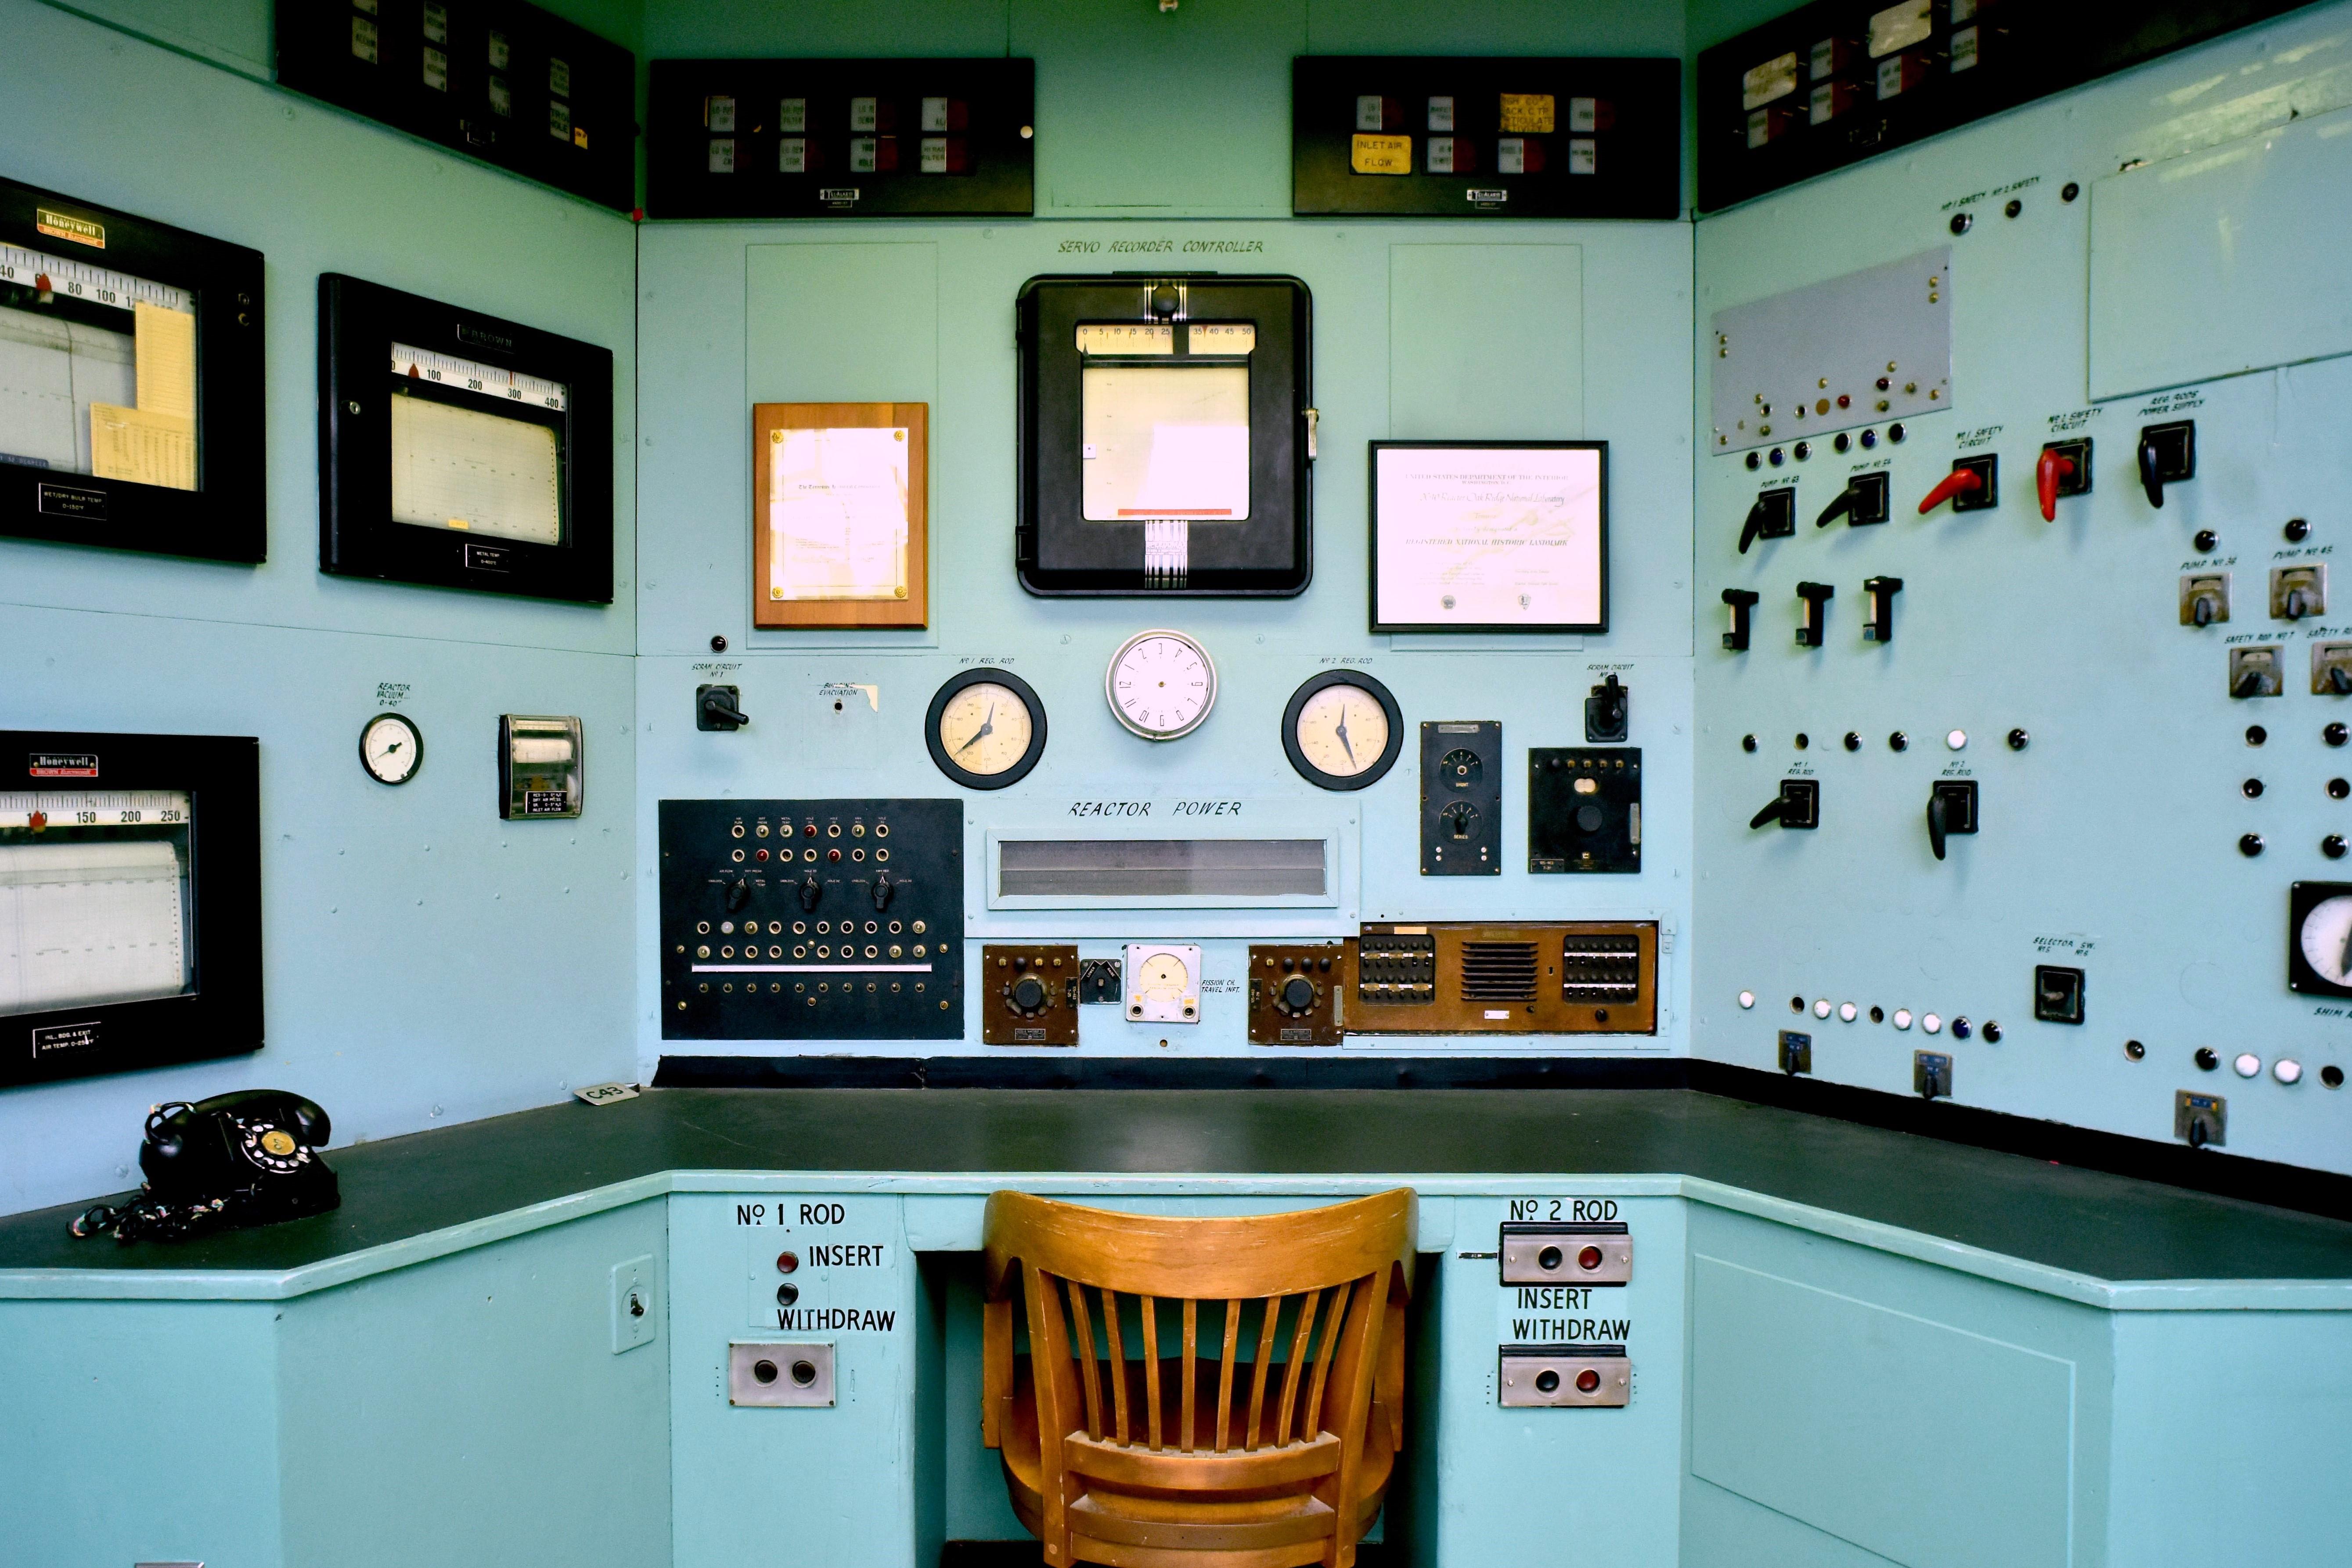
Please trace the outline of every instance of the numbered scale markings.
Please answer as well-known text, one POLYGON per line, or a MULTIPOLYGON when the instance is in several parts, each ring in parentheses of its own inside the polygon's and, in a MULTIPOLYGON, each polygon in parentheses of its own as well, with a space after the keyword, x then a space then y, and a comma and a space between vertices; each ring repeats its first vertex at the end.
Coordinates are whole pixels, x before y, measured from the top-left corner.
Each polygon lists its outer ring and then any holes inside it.
POLYGON ((0 793, 0 830, 187 824, 191 818, 191 798, 185 792, 149 791, 55 791, 0 793))
POLYGON ((564 384, 536 376, 492 367, 455 356, 395 342, 391 347, 391 369, 394 375, 457 387, 504 401, 522 402, 560 411, 568 407, 568 389, 564 384))
POLYGON ((184 313, 194 312, 194 296, 187 290, 163 285, 76 260, 8 245, 0 245, 0 283, 20 286, 128 311, 139 301, 184 313))

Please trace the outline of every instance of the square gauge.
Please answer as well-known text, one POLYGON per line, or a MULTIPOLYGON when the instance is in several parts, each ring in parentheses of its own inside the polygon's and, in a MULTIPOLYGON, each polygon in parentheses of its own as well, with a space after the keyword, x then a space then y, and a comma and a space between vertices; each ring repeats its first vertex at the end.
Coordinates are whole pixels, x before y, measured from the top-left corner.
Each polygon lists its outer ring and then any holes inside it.
POLYGON ((1196 944, 1129 943, 1125 949, 1125 1015, 1129 1022, 1197 1024, 1200 1020, 1201 948, 1196 944))

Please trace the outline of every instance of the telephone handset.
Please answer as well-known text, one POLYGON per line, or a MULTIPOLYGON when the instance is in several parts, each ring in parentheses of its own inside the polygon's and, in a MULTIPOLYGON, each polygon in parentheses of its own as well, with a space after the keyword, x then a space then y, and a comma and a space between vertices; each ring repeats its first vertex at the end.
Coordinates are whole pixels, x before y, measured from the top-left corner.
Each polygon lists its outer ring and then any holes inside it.
POLYGON ((327 1212, 340 1204, 339 1184, 318 1152, 331 1134, 330 1118, 316 1103, 282 1090, 241 1090, 194 1103, 173 1102, 150 1110, 139 1159, 147 1182, 137 1197, 122 1206, 96 1205, 77 1218, 71 1229, 78 1237, 111 1231, 119 1241, 184 1239, 212 1229, 266 1224, 327 1212))

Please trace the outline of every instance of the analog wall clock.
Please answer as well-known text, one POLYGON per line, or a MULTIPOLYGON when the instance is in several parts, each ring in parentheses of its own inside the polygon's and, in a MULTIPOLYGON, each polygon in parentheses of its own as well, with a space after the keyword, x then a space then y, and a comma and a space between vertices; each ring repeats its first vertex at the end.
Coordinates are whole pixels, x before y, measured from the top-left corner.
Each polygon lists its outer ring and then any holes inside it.
POLYGON ((1046 710, 1033 689, 1018 677, 998 668, 985 668, 961 671, 940 687, 929 705, 924 735, 934 763, 947 777, 967 788, 988 790, 1006 787, 1025 776, 1041 759, 1047 735, 1046 710))
POLYGON ((1119 646, 1106 673, 1106 695, 1116 718, 1130 732, 1151 741, 1172 741, 1195 731, 1212 711, 1217 693, 1217 672, 1208 651, 1190 635, 1166 628, 1139 632, 1119 646))
POLYGON ((1318 674, 1297 688, 1282 716, 1282 742, 1292 766, 1302 777, 1321 788, 1337 791, 1361 789, 1378 781, 1391 769, 1401 752, 1404 727, 1397 702, 1385 685, 1363 672, 1342 669, 1318 674))

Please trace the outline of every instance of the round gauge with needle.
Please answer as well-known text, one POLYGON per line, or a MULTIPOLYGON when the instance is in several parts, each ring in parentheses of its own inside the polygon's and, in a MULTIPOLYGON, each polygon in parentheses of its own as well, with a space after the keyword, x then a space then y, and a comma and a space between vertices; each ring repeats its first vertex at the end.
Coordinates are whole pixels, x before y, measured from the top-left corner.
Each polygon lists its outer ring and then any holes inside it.
POLYGON ((1404 728, 1398 704, 1387 687, 1369 675, 1350 668, 1320 673, 1301 685, 1291 698, 1283 717, 1281 733, 1285 752, 1299 775, 1321 788, 1337 791, 1361 789, 1376 782, 1389 771, 1401 754, 1404 728))
POLYGON ((371 717, 363 727, 359 742, 359 752, 364 770, 379 783, 389 785, 404 784, 421 767, 423 745, 420 731, 411 720, 400 712, 383 712, 371 717))
POLYGON ((1216 669, 1205 647, 1186 633, 1157 628, 1135 634, 1117 649, 1104 678, 1107 700, 1120 725, 1146 740, 1171 741, 1192 733, 1205 721, 1214 704, 1217 689, 1216 669))
POLYGON ((1042 756, 1047 735, 1046 711, 1034 689, 1022 679, 998 668, 981 668, 961 671, 940 687, 929 705, 924 735, 934 763, 950 779, 968 788, 986 790, 1007 787, 1028 774, 1042 756))
POLYGON ((2292 896, 2297 910, 2294 938, 2299 957, 2308 974, 2299 974, 2290 966, 2290 988, 2300 992, 2337 996, 2352 995, 2352 887, 2342 884, 2295 884, 2292 896))

